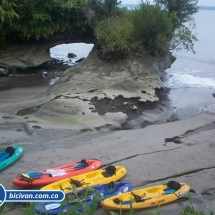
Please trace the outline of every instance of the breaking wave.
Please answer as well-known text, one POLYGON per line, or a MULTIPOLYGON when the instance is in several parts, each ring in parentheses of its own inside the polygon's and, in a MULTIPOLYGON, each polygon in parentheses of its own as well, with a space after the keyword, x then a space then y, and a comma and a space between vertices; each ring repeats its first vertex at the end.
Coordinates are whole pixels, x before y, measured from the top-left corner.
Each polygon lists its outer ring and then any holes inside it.
POLYGON ((171 72, 165 71, 164 74, 163 79, 163 83, 165 87, 170 88, 202 88, 215 89, 215 78, 211 77, 208 77, 194 76, 196 72, 197 71, 193 71, 193 75, 192 73, 188 73, 178 72, 177 71, 171 72))

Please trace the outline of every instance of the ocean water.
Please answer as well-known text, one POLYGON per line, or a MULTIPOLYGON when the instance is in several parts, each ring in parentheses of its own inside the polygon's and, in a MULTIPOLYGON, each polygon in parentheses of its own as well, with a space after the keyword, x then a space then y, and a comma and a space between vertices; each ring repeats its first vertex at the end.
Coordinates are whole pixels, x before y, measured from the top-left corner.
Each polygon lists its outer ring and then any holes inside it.
POLYGON ((163 84, 167 87, 173 88, 177 88, 186 87, 215 89, 215 42, 214 38, 215 34, 215 23, 211 21, 215 19, 215 10, 201 10, 194 16, 195 22, 196 20, 197 27, 194 32, 195 32, 199 41, 194 43, 194 47, 196 54, 184 50, 177 52, 173 52, 173 55, 177 57, 177 59, 172 65, 171 69, 165 71, 164 75, 166 78, 163 84))
POLYGON ((199 41, 194 43, 194 47, 196 54, 184 50, 177 52, 173 52, 173 55, 178 59, 172 64, 171 68, 164 71, 163 76, 163 82, 165 87, 170 89, 168 97, 170 105, 174 106, 174 116, 181 119, 194 116, 202 112, 215 113, 215 99, 212 94, 215 93, 215 42, 214 38, 215 34, 215 23, 211 20, 215 20, 215 10, 200 10, 194 17, 196 24, 195 34, 196 34, 199 41))
POLYGON ((84 57, 85 58, 88 56, 94 45, 95 44, 77 43, 72 43, 70 44, 64 44, 58 45, 50 49, 50 55, 51 57, 59 60, 64 62, 64 64, 72 65, 76 63, 74 62, 79 59, 84 57), (78 57, 72 58, 67 57, 68 55, 68 53, 73 53, 78 57))

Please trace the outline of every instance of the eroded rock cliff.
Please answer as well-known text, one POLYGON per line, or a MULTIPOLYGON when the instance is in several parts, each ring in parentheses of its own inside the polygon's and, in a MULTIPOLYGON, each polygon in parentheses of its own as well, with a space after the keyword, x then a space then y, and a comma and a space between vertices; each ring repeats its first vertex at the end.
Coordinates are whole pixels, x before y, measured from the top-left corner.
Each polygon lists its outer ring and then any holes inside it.
MULTIPOLYGON (((156 89, 161 89, 163 86, 160 76, 163 71, 171 66, 175 59, 170 53, 164 57, 154 57, 147 55, 140 56, 136 55, 131 56, 125 59, 117 59, 103 60, 99 58, 99 53, 97 49, 93 48, 88 57, 80 63, 73 66, 66 70, 59 80, 46 92, 32 98, 24 99, 17 101, 15 106, 10 106, 10 102, 5 102, 3 106, 13 113, 15 113, 19 116, 28 115, 51 124, 61 123, 76 129, 94 129, 103 126, 118 128, 128 119, 128 112, 133 112, 141 114, 139 107, 145 103, 152 103, 159 100, 156 94, 156 89)), ((46 51, 38 52, 42 49, 40 45, 37 52, 35 52, 36 48, 32 48, 27 51, 23 49, 24 51, 20 50, 12 55, 4 55, 0 63, 3 63, 9 67, 14 66, 20 67, 20 63, 25 61, 21 59, 26 59, 25 63, 21 66, 27 68, 31 62, 37 62, 33 64, 37 66, 51 59, 46 51)), ((45 51, 48 48, 44 46, 45 51)))

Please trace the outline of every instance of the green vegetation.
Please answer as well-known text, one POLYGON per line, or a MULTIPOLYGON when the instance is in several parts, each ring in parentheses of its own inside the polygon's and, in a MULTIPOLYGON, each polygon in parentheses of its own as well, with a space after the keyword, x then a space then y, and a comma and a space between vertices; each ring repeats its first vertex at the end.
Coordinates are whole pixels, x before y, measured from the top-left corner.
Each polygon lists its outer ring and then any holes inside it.
POLYGON ((132 38, 133 40, 132 35, 133 27, 131 22, 128 16, 119 16, 115 17, 111 17, 104 20, 100 21, 96 28, 96 37, 98 41, 98 43, 101 47, 102 52, 104 55, 108 54, 115 55, 115 57, 120 56, 126 56, 131 50, 135 48, 135 43, 133 43, 132 38))
POLYGON ((194 43, 197 39, 192 30, 196 27, 192 15, 198 12, 197 4, 198 0, 182 0, 178 1, 172 0, 155 0, 155 4, 151 5, 148 1, 141 1, 137 7, 130 10, 118 7, 121 3, 117 0, 51 0, 47 1, 37 0, 0 0, 0 44, 3 45, 11 42, 28 41, 40 41, 49 40, 54 36, 72 36, 76 37, 83 36, 94 39, 103 56, 121 57, 125 57, 133 52, 146 53, 153 55, 164 55, 168 50, 185 48, 183 49, 194 52, 194 43))
MULTIPOLYGON (((189 194, 189 205, 184 208, 179 215, 205 215, 205 213, 201 211, 197 211, 194 209, 191 196, 189 194)), ((214 211, 213 213, 211 210, 210 215, 214 215, 214 211)))
POLYGON ((155 2, 159 5, 164 7, 168 12, 168 14, 172 21, 173 25, 172 33, 173 33, 172 37, 169 44, 169 49, 172 50, 176 49, 177 50, 186 49, 187 51, 191 51, 195 54, 194 46, 194 42, 199 40, 197 38, 192 32, 195 28, 196 27, 195 22, 192 16, 193 15, 198 12, 198 8, 197 6, 198 0, 182 0, 178 1, 170 0, 155 0, 155 2))
POLYGON ((192 15, 198 12, 198 8, 197 6, 198 0, 180 0, 175 1, 163 0, 155 0, 156 3, 159 4, 163 5, 167 10, 169 14, 170 17, 173 12, 176 12, 180 22, 183 23, 188 22, 192 15))
MULTIPOLYGON (((35 0, 10 0, 14 10, 18 15, 20 19, 16 19, 16 17, 11 17, 8 21, 7 16, 1 24, 1 28, 6 32, 6 37, 1 39, 1 41, 18 41, 22 40, 27 41, 37 41, 49 38, 51 36, 55 33, 59 33, 62 32, 67 33, 71 33, 74 29, 78 29, 85 30, 87 26, 85 22, 86 22, 82 13, 82 8, 86 3, 86 1, 75 1, 53 0, 49 1, 35 0), (11 22, 10 26, 11 27, 7 28, 9 20, 11 22)), ((5 0, 2 0, 2 5, 4 5, 5 0)), ((3 18, 5 13, 2 13, 3 18)))
MULTIPOLYGON (((97 192, 97 191, 90 187, 88 187, 84 189, 84 193, 81 197, 78 195, 78 191, 76 190, 75 186, 72 187, 74 195, 68 195, 61 203, 62 206, 66 206, 68 204, 72 204, 75 206, 68 208, 65 212, 58 214, 61 215, 94 215, 97 209, 97 202, 101 197, 99 193, 96 193, 97 192), (91 192, 95 192, 96 194, 94 195, 93 199, 93 203, 90 207, 89 205, 85 203, 84 199, 88 199, 87 198, 91 192), (82 207, 84 211, 78 212, 74 209, 82 207)), ((191 196, 189 196, 189 204, 177 215, 205 215, 205 213, 201 211, 197 211, 194 209, 191 196)), ((35 203, 31 202, 27 208, 23 209, 23 215, 39 215, 34 210, 35 205, 40 203, 35 203)), ((148 213, 151 215, 162 215, 159 210, 159 207, 156 208, 152 210, 153 211, 148 213)), ((130 206, 130 211, 125 214, 129 215, 134 215, 135 211, 130 206)), ((0 208, 0 215, 4 215, 3 211, 5 204, 5 202, 0 208)), ((110 212, 111 215, 115 215, 122 214, 122 211, 118 211, 120 212, 118 213, 111 211, 110 212)), ((211 211, 209 215, 214 215, 215 213, 211 211)), ((164 207, 166 206, 161 206, 164 207)))
POLYGON ((158 55, 164 53, 168 50, 168 46, 170 39, 171 41, 172 29, 172 24, 171 19, 169 19, 167 11, 161 9, 160 6, 156 5, 154 6, 150 6, 149 3, 145 3, 147 4, 142 3, 139 8, 136 8, 133 12, 133 17, 132 21, 134 28, 134 36, 135 40, 139 42, 143 51, 148 53, 151 54, 158 55))
POLYGON ((18 19, 19 15, 14 11, 15 4, 12 3, 7 1, 8 0, 2 0, 0 6, 0 44, 4 44, 8 35, 8 33, 12 25, 12 21, 15 19, 18 19))
MULTIPOLYGON (((78 190, 77 192, 76 188, 74 184, 72 188, 73 192, 73 195, 67 195, 65 199, 61 202, 61 206, 68 206, 66 205, 71 204, 74 206, 72 207, 68 208, 65 210, 66 211, 59 214, 66 215, 93 215, 97 209, 97 202, 101 197, 101 196, 97 191, 90 187, 85 188, 84 191, 81 196, 79 195, 78 194, 78 190), (88 198, 87 197, 93 192, 96 193, 93 197, 92 205, 90 206, 84 201, 88 198), (76 211, 76 208, 83 208, 83 211, 81 212, 76 211)), ((34 215, 39 214, 34 211, 34 208, 36 204, 40 207, 39 203, 30 203, 29 205, 24 212, 24 215, 34 215)))
POLYGON ((148 53, 154 55, 161 54, 165 53, 168 49, 168 45, 171 38, 172 31, 172 23, 168 16, 167 12, 165 10, 161 10, 158 5, 152 6, 148 3, 143 3, 137 8, 135 8, 131 11, 121 11, 120 16, 110 17, 104 20, 99 23, 96 29, 96 36, 100 45, 101 45, 103 54, 111 54, 116 53, 119 55, 126 55, 133 51, 137 51, 141 53, 148 53))
POLYGON ((5 203, 3 203, 0 207, 0 215, 2 215, 4 207, 5 207, 5 203))

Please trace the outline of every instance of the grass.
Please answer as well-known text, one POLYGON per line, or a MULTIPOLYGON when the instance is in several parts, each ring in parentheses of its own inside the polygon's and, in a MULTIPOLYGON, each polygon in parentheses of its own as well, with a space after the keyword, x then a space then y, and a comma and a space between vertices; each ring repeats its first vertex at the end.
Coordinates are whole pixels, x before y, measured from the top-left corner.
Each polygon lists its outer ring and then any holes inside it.
MULTIPOLYGON (((199 211, 199 212, 194 209, 191 196, 189 194, 189 205, 184 208, 180 214, 181 215, 205 215, 205 213, 201 211, 199 211)), ((210 215, 214 215, 214 211, 213 213, 211 210, 210 215)))
MULTIPOLYGON (((66 210, 58 215, 94 215, 97 209, 98 209, 97 205, 97 201, 101 198, 101 196, 98 192, 93 195, 93 199, 91 207, 86 203, 86 199, 89 197, 90 193, 95 192, 97 192, 90 187, 88 187, 84 189, 83 195, 78 195, 78 192, 74 186, 73 189, 73 194, 71 195, 66 196, 66 198, 61 202, 61 206, 66 206, 69 204, 73 204, 74 206, 66 208, 66 210), (82 208, 82 211, 77 211, 76 209, 78 208, 82 208)), ((189 196, 189 201, 188 205, 177 215, 207 215, 202 211, 197 211, 194 209, 192 199, 190 195, 189 196)), ((32 202, 23 210, 23 215, 37 215, 39 214, 35 212, 34 208, 37 203, 32 202)), ((159 207, 156 207, 151 213, 150 211, 150 215, 162 215, 160 212, 159 207)), ((130 209, 131 210, 126 213, 126 215, 131 215, 135 214, 134 210, 132 209, 132 205, 131 205, 130 209)), ((122 211, 119 211, 118 213, 111 211, 109 211, 111 215, 122 215, 122 211)), ((3 210, 5 206, 5 202, 0 208, 0 215, 4 215, 3 210)), ((215 215, 215 213, 211 211, 209 215, 215 215)), ((44 212, 43 215, 45 215, 44 212)))

